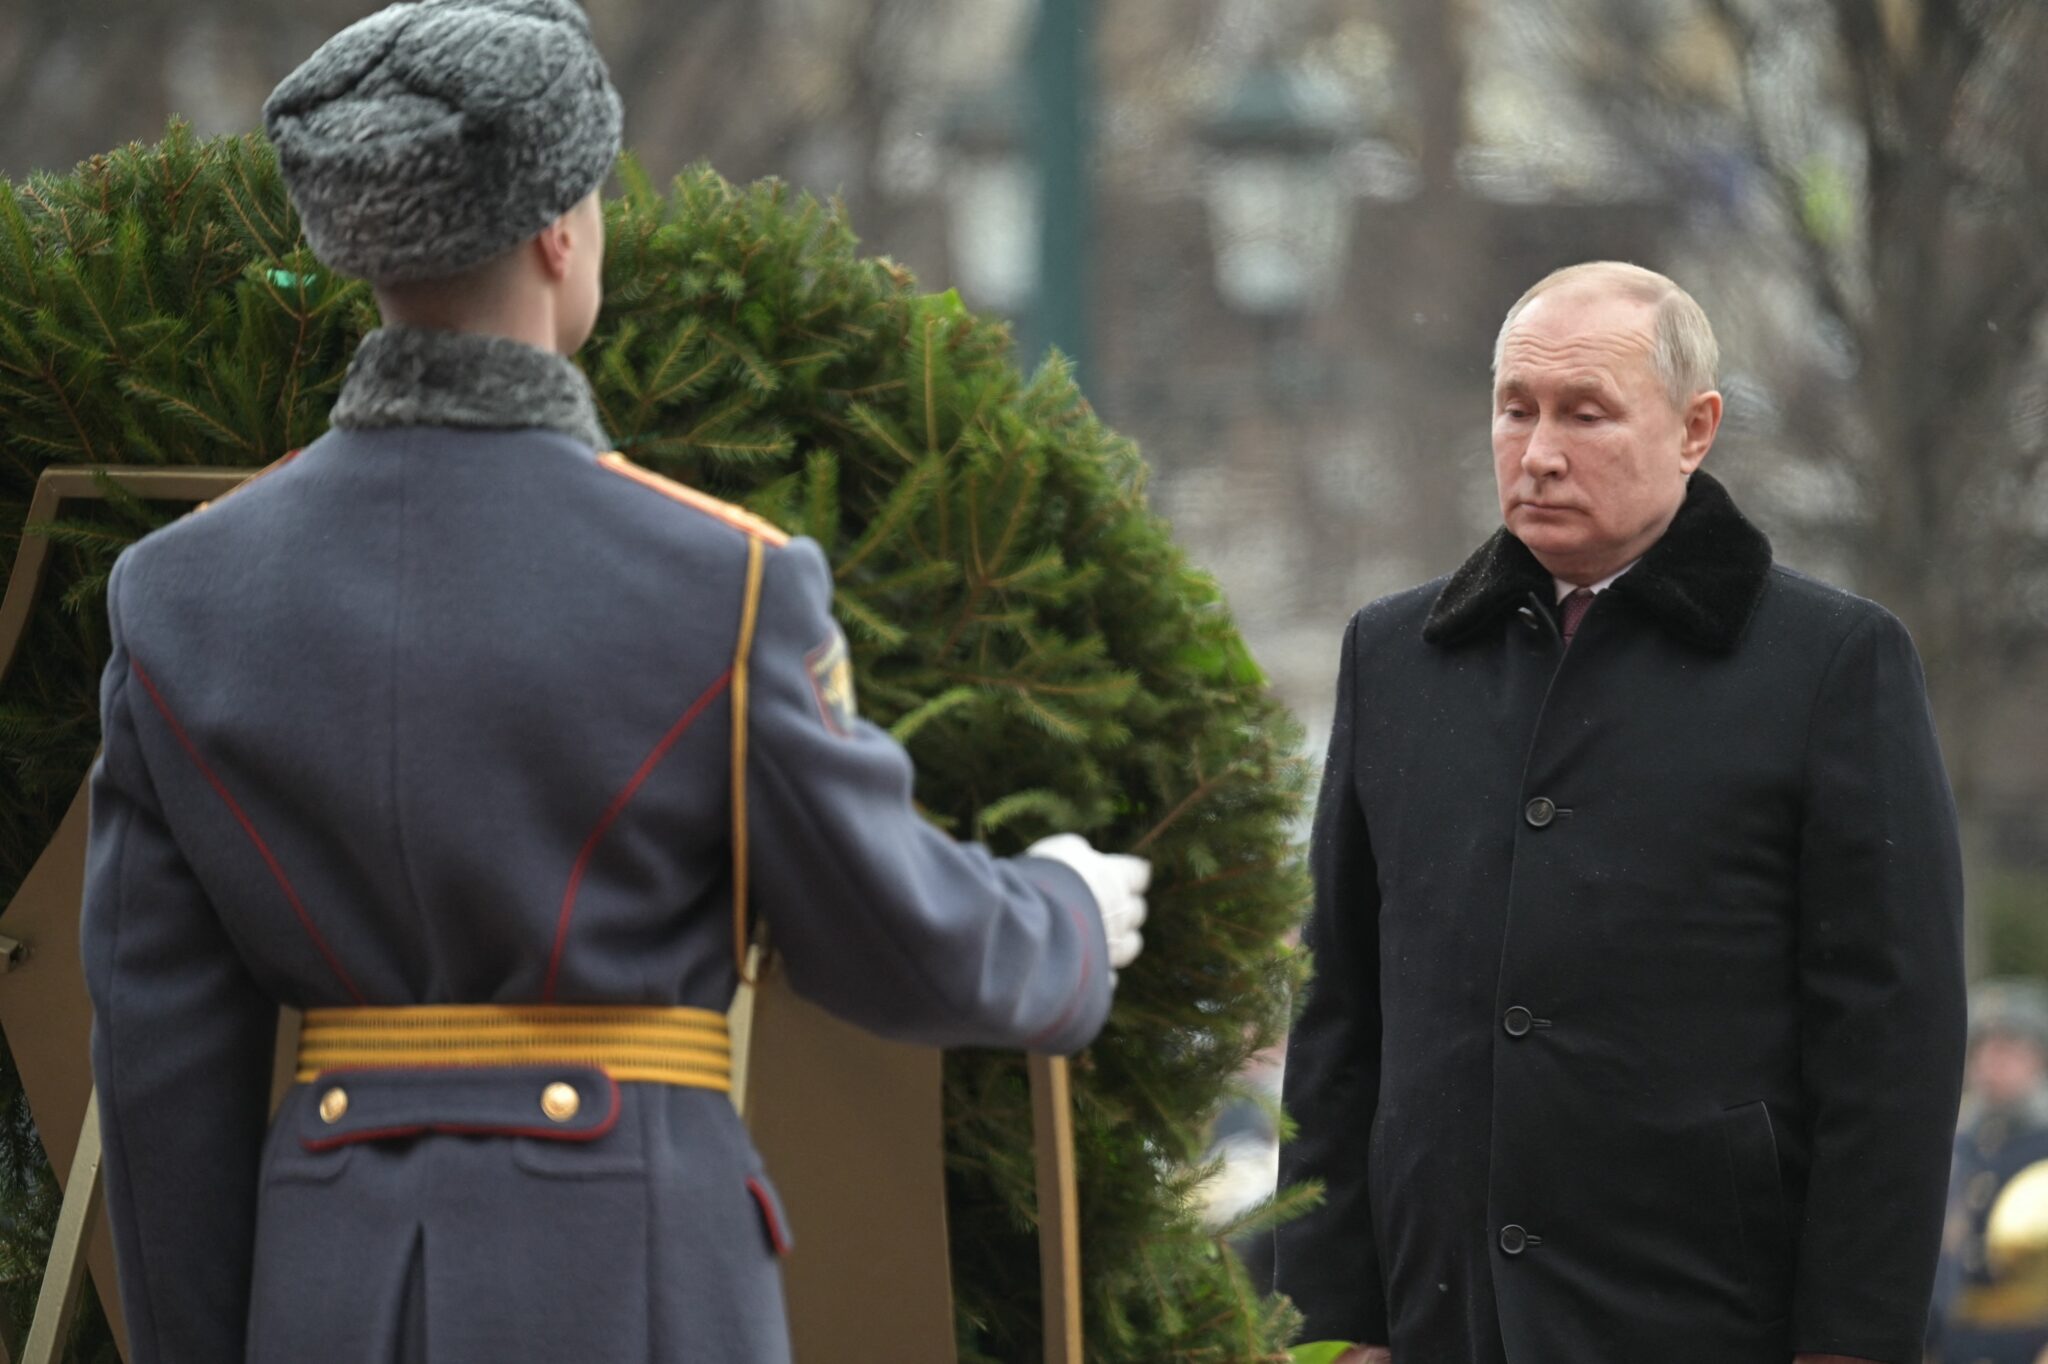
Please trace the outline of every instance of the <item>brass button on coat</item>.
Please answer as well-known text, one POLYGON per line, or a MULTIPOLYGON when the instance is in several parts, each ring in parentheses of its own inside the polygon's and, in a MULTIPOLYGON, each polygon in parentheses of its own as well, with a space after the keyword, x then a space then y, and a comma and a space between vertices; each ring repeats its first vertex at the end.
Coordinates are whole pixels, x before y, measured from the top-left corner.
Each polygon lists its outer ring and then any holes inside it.
POLYGON ((556 1082, 548 1085, 543 1091, 541 1098, 541 1108, 547 1119, 557 1123, 566 1123, 575 1117, 580 1110, 581 1100, 579 1093, 572 1085, 564 1082, 556 1082))
POLYGON ((321 1098, 318 1108, 319 1115, 323 1122, 330 1124, 336 1123, 346 1114, 349 1104, 348 1094, 340 1086, 328 1090, 321 1098))

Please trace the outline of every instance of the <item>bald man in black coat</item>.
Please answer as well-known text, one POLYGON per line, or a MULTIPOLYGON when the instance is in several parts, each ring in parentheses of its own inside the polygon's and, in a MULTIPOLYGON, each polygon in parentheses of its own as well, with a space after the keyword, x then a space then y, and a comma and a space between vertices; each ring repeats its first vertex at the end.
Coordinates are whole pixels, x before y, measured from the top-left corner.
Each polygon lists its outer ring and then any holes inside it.
POLYGON ((1436 1364, 1808 1364, 1850 1360, 1918 1364, 1941 1225, 1964 1041, 1957 824, 1911 639, 1882 607, 1773 564, 1769 544, 1701 467, 1721 420, 1712 333, 1696 303, 1661 275, 1604 263, 1546 279, 1510 313, 1497 358, 1493 433, 1504 526, 1452 576, 1364 607, 1344 637, 1336 718, 1314 836, 1316 981, 1289 1050, 1285 1099, 1301 1130, 1282 1155, 1282 1182, 1324 1181, 1323 1207, 1277 1234, 1277 1283, 1307 1314, 1307 1337, 1360 1341, 1348 1360, 1436 1364))

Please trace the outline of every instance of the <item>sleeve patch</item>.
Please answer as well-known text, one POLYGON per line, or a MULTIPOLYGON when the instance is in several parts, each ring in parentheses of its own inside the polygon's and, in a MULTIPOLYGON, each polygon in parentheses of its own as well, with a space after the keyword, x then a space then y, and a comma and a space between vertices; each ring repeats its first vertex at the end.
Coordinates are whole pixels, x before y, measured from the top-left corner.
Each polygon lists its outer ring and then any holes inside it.
POLYGON ((830 639, 806 655, 807 671, 825 726, 840 738, 852 736, 857 713, 853 671, 847 641, 843 634, 835 629, 830 639))

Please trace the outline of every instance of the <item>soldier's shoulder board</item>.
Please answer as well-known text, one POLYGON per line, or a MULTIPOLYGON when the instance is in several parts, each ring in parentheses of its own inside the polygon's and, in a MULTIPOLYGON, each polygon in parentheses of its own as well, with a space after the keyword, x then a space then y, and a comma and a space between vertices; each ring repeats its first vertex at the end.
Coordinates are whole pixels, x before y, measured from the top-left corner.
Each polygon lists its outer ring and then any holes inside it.
POLYGON ((599 456, 599 464, 611 471, 736 528, 773 546, 779 547, 788 543, 790 536, 767 520, 743 508, 637 465, 621 454, 614 452, 599 456))
POLYGON ((265 477, 292 462, 302 452, 296 448, 276 460, 258 469, 241 482, 212 498, 195 505, 187 515, 203 513, 227 498, 252 486, 265 477))

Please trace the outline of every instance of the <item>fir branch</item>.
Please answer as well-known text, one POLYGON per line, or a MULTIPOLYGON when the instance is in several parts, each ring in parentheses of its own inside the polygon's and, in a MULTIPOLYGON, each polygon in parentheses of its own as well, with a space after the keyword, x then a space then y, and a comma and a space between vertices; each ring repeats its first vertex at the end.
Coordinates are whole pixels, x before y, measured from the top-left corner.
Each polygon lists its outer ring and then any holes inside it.
POLYGON ((910 744, 925 727, 938 718, 983 700, 986 693, 979 689, 967 686, 956 686, 939 693, 906 714, 890 727, 891 736, 904 745, 910 744))
POLYGON ((803 518, 804 531, 815 539, 829 556, 836 549, 839 513, 839 463, 837 457, 823 450, 813 453, 805 462, 805 507, 803 518))
POLYGON ((841 588, 834 596, 834 611, 849 628, 849 633, 888 648, 893 648, 902 644, 909 638, 909 631, 893 622, 879 612, 871 608, 856 595, 841 588))
POLYGON ((941 461, 933 459, 915 467, 897 485, 871 519, 867 529, 837 567, 836 576, 844 581, 871 555, 890 540, 898 528, 930 502, 945 472, 941 461))
POLYGON ((53 363, 47 360, 41 376, 57 401, 78 437, 78 443, 75 449, 87 461, 98 462, 98 457, 84 423, 66 393, 53 363))
POLYGON ((1093 697, 1115 700, 1127 697, 1136 685, 1136 679, 1128 675, 1117 675, 1081 683, 1055 683, 1033 678, 948 672, 947 676, 958 682, 1027 694, 1072 697, 1093 697))
POLYGON ((1035 817, 1046 829, 1071 829, 1085 826, 1084 818, 1073 802, 1050 790, 1038 789, 1014 793, 985 806, 977 818, 978 836, 983 838, 1000 830, 1019 818, 1035 817))
MULTIPOLYGON (((237 156, 234 160, 235 179, 244 192, 239 197, 230 190, 222 194, 253 242, 261 243, 271 248, 265 254, 283 254, 274 245, 287 239, 287 234, 279 222, 273 220, 262 208, 263 197, 249 178, 249 159, 237 156)), ((194 168, 194 175, 198 175, 198 167, 194 168)))
POLYGON ((1234 769, 1228 769, 1202 781, 1163 818, 1129 847, 1128 851, 1133 854, 1141 853, 1169 830, 1183 817, 1222 786, 1234 773, 1234 769))
POLYGON ((253 455, 257 453, 257 447, 249 438, 216 415, 207 411, 192 400, 165 392, 133 376, 122 379, 120 386, 125 392, 148 400, 167 412, 184 418, 195 427, 208 432, 243 453, 253 455))
MULTIPOLYGON (((906 465, 917 466, 920 460, 902 440, 899 434, 872 407, 857 402, 851 407, 849 415, 855 427, 881 443, 899 457, 906 465)), ((900 382, 895 386, 903 387, 900 382)))
POLYGON ((836 348, 832 348, 779 359, 774 362, 776 369, 789 369, 800 368, 807 365, 830 363, 841 358, 842 352, 836 348))

